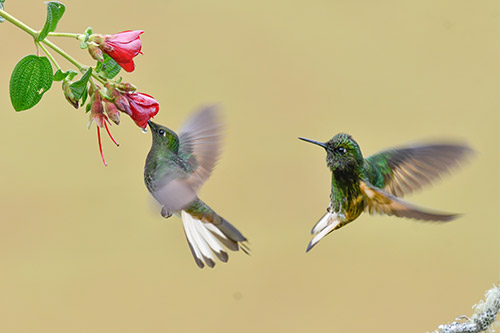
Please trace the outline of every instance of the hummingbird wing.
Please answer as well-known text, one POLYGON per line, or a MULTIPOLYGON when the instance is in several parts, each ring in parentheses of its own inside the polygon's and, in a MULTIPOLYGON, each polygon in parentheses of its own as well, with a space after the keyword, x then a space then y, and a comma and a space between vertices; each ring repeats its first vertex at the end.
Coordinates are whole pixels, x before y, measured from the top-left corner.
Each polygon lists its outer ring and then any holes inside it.
POLYGON ((209 177, 219 157, 221 145, 222 129, 220 118, 215 106, 207 106, 202 108, 191 117, 182 127, 179 131, 179 156, 187 161, 192 171, 188 179, 185 180, 196 192, 209 177))
POLYGON ((161 204, 170 212, 177 212, 188 205, 197 198, 196 192, 188 182, 189 176, 180 160, 174 160, 167 158, 154 162, 149 165, 150 171, 149 176, 144 179, 148 188, 157 201, 161 204))
POLYGON ((365 198, 365 210, 371 214, 380 213, 378 214, 393 216, 410 218, 428 221, 439 221, 444 222, 449 221, 457 217, 457 214, 444 214, 426 211, 402 200, 385 191, 380 189, 365 181, 360 181, 360 189, 365 198))
POLYGON ((474 151, 468 146, 457 144, 432 144, 385 150, 375 155, 366 158, 364 167, 368 181, 374 185, 393 195, 401 197, 419 189, 444 175, 448 173, 469 155, 474 151))

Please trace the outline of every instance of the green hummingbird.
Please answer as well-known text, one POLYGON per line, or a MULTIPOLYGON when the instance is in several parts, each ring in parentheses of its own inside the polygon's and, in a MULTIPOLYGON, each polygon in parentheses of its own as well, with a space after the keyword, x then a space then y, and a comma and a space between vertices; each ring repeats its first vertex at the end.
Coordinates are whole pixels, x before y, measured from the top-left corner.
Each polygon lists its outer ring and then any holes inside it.
POLYGON ((215 107, 203 107, 190 118, 180 130, 178 135, 170 129, 150 121, 148 122, 152 135, 152 145, 146 159, 144 174, 145 185, 152 195, 162 206, 161 216, 167 218, 175 214, 181 217, 183 223, 185 235, 196 264, 201 268, 205 266, 214 267, 216 257, 223 262, 228 262, 228 255, 225 248, 234 251, 241 249, 248 254, 249 249, 245 243, 247 239, 232 225, 196 196, 197 192, 210 175, 216 163, 220 153, 221 139, 221 123, 215 107))
POLYGON ((324 143, 299 137, 300 139, 323 147, 327 152, 326 162, 332 173, 330 203, 326 213, 313 228, 311 232, 313 237, 308 246, 306 252, 310 250, 324 237, 333 231, 353 221, 365 210, 371 214, 377 213, 421 220, 446 222, 456 218, 458 214, 446 214, 430 212, 406 202, 400 198, 428 184, 448 172, 468 155, 472 153, 472 149, 465 145, 442 143, 417 145, 386 150, 365 159, 362 154, 359 145, 349 134, 339 133, 330 140, 324 143))

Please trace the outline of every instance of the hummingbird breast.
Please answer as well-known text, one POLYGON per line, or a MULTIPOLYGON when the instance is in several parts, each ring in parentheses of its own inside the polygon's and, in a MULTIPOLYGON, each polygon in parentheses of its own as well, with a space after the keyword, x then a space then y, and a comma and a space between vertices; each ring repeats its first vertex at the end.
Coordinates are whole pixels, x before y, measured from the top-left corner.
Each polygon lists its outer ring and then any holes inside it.
POLYGON ((339 214, 347 222, 353 221, 355 219, 363 212, 365 204, 363 195, 360 189, 360 183, 359 178, 341 174, 332 173, 332 182, 329 211, 339 214))

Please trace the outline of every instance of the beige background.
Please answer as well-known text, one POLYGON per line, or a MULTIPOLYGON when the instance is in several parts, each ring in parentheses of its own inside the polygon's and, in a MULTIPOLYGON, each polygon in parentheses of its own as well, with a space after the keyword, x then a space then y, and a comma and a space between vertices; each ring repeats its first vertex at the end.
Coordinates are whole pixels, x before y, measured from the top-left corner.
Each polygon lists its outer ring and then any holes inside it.
MULTIPOLYGON (((215 269, 199 270, 190 255, 179 218, 163 220, 151 201, 142 179, 144 161, 152 139, 126 118, 111 130, 121 145, 118 149, 105 137, 104 147, 109 166, 103 167, 98 151, 95 129, 87 130, 87 116, 64 101, 58 82, 34 109, 16 114, 7 96, 10 72, 21 57, 35 51, 29 36, 8 23, 0 24, 1 59, 0 72, 0 157, 0 332, 425 332, 462 314, 471 315, 473 306, 499 277, 499 101, 498 2, 457 0, 382 1, 120 1, 66 1, 67 11, 57 31, 81 32, 90 24, 96 32, 113 33, 128 29, 143 29, 143 55, 136 58, 136 71, 123 77, 158 99, 162 108, 155 120, 174 129, 201 103, 221 103, 227 127, 223 158, 199 195, 251 239, 252 256, 232 253, 229 264, 218 264, 215 269), (329 205, 329 175, 321 149, 296 140, 298 135, 325 141, 340 131, 352 133, 366 156, 389 147, 415 141, 449 138, 467 142, 479 152, 465 167, 436 185, 407 198, 416 204, 448 212, 459 212, 465 215, 451 224, 437 225, 394 218, 365 216, 327 237, 306 256, 309 230, 329 205)), ((7 1, 5 9, 37 29, 43 25, 46 10, 42 0, 7 1)), ((76 41, 51 38, 85 63, 91 63, 85 51, 80 51, 76 41)))

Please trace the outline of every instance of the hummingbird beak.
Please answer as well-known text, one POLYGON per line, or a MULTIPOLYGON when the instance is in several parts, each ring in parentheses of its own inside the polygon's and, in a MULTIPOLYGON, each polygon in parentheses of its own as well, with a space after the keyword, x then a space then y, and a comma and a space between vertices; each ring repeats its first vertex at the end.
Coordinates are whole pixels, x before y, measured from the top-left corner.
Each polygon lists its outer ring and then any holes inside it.
POLYGON ((157 127, 157 125, 153 122, 150 120, 149 119, 148 124, 151 129, 152 130, 154 131, 157 127))
POLYGON ((316 145, 320 146, 326 149, 327 149, 327 148, 326 144, 321 142, 305 138, 299 137, 299 139, 307 142, 312 143, 316 145))

